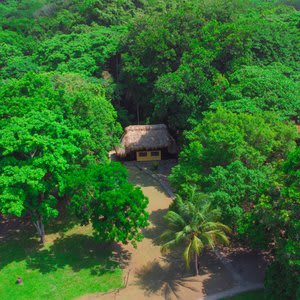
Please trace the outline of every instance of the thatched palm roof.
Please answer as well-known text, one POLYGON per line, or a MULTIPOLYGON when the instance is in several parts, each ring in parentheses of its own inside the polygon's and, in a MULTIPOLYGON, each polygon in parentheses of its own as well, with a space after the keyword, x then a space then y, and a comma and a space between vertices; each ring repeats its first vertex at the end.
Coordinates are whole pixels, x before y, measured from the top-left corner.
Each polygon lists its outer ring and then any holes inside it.
POLYGON ((168 148, 170 153, 176 153, 176 145, 174 140, 168 131, 167 127, 163 124, 156 125, 134 125, 126 127, 123 135, 120 142, 121 147, 116 148, 116 152, 118 156, 126 156, 129 152, 133 151, 148 150, 153 149, 168 148))

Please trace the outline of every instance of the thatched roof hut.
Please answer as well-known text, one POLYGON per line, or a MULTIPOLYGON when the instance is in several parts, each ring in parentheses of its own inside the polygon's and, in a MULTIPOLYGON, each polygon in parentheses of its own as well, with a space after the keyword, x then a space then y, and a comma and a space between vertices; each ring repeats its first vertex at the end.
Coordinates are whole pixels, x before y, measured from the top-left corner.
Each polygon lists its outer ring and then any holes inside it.
POLYGON ((116 148, 116 154, 119 156, 124 157, 128 154, 133 151, 137 151, 157 149, 167 148, 170 154, 175 154, 177 151, 177 149, 175 141, 168 131, 166 125, 162 124, 156 125, 134 125, 126 127, 123 135, 120 142, 121 146, 116 148))

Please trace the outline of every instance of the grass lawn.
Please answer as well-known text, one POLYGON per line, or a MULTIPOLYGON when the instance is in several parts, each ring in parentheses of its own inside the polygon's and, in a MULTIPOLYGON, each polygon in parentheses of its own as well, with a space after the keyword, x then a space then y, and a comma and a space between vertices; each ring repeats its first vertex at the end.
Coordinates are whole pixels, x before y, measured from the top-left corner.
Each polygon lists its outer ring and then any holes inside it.
POLYGON ((264 295, 264 290, 262 289, 259 290, 246 292, 236 295, 232 297, 220 299, 223 300, 266 300, 265 296, 264 295))
POLYGON ((0 300, 7 300, 16 299, 20 300, 27 299, 33 300, 38 299, 73 299, 84 294, 105 291, 122 286, 122 272, 117 263, 111 261, 112 250, 103 248, 91 235, 92 229, 88 226, 82 227, 78 225, 62 228, 56 224, 56 228, 48 228, 47 243, 42 249, 35 237, 35 232, 27 226, 25 228, 13 230, 0 239, 0 300), (23 279, 24 285, 16 285, 16 280, 19 276, 23 279))

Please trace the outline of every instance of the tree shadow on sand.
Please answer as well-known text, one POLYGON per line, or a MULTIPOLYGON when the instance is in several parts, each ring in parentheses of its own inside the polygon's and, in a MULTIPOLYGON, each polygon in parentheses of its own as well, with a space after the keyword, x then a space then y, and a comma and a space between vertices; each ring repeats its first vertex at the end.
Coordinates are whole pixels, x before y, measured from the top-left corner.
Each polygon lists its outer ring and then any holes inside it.
POLYGON ((200 266, 200 276, 203 288, 203 293, 210 295, 219 292, 227 290, 231 288, 236 284, 233 277, 214 253, 214 252, 210 250, 205 250, 201 255, 199 260, 200 266))
POLYGON ((75 272, 77 272, 83 269, 91 269, 91 275, 98 276, 108 272, 114 272, 116 268, 120 267, 121 264, 126 264, 130 258, 130 254, 118 245, 104 245, 97 241, 94 237, 80 234, 75 234, 73 235, 56 239, 50 247, 37 252, 27 258, 27 268, 37 270, 42 273, 47 273, 55 271, 62 268, 69 267, 75 272))
POLYGON ((163 218, 166 214, 168 210, 169 209, 159 209, 157 210, 152 212, 149 217, 149 221, 151 222, 151 226, 149 226, 141 231, 145 238, 147 238, 152 239, 152 243, 155 245, 159 245, 159 237, 163 232, 166 228, 166 224, 163 218))
POLYGON ((167 300, 176 298, 176 299, 180 298, 179 294, 179 290, 187 289, 193 292, 197 292, 201 291, 190 284, 192 284, 198 281, 197 278, 193 278, 189 275, 183 272, 182 273, 183 267, 180 262, 163 265, 159 261, 155 261, 150 264, 146 265, 138 271, 136 275, 137 279, 136 284, 140 285, 145 292, 148 296, 159 293, 167 300))
POLYGON ((194 276, 193 269, 187 271, 183 262, 179 251, 166 256, 164 259, 167 263, 161 263, 159 260, 155 261, 151 264, 146 265, 137 272, 136 277, 137 279, 136 284, 140 285, 147 295, 150 296, 159 293, 167 300, 176 299, 182 299, 194 297, 198 298, 202 295, 209 295, 232 288, 235 284, 231 275, 224 267, 212 251, 205 251, 201 254, 199 259, 200 265, 200 271, 199 276, 194 276))

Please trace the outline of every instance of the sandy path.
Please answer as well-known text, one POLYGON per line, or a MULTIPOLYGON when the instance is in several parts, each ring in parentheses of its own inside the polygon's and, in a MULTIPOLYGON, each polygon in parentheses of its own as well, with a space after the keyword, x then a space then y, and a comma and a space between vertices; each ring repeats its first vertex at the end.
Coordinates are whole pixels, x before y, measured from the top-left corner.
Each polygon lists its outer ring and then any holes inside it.
POLYGON ((105 300, 112 299, 132 300, 139 299, 191 299, 189 300, 198 299, 207 294, 225 290, 233 286, 231 277, 215 257, 207 254, 201 259, 202 263, 202 272, 198 278, 185 273, 184 268, 180 259, 171 259, 167 260, 161 256, 160 249, 156 242, 156 238, 160 235, 164 228, 162 217, 166 212, 172 200, 155 180, 140 170, 133 166, 128 167, 131 182, 141 187, 144 193, 149 199, 148 211, 150 215, 150 226, 143 231, 144 237, 143 241, 139 243, 136 250, 130 245, 122 246, 122 253, 127 253, 126 257, 130 256, 128 263, 124 267, 124 275, 128 275, 127 286, 116 293, 86 295, 78 299, 83 300, 101 299, 105 300))

